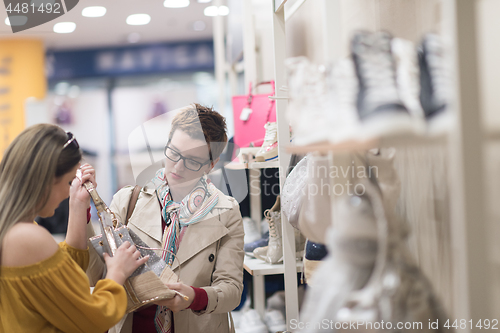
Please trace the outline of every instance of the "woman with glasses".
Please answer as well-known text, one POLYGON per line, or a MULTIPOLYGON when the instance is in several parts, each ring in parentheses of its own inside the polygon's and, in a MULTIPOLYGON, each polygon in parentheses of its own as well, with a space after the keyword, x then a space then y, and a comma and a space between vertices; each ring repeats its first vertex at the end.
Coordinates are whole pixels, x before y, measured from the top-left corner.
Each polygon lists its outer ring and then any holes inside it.
MULTIPOLYGON (((181 283, 166 285, 188 296, 188 301, 179 296, 139 310, 126 316, 109 333, 125 332, 144 333, 170 332, 185 333, 218 333, 235 332, 230 322, 230 312, 239 305, 243 286, 243 225, 238 203, 231 197, 225 195, 212 184, 207 176, 217 162, 227 143, 225 120, 218 112, 194 103, 175 114, 165 151, 165 167, 159 170, 151 182, 142 188, 135 207, 127 225, 134 231, 152 248, 160 248, 158 252, 180 278, 181 283)), ((129 186, 122 189, 114 196, 110 208, 124 224, 133 188, 129 186)), ((102 263, 97 258, 87 272, 93 281, 97 281, 103 269, 102 263)))
POLYGON ((0 332, 85 332, 92 333, 103 332, 118 322, 125 313, 127 299, 123 284, 128 276, 149 258, 138 259, 141 253, 128 243, 121 246, 114 257, 106 257, 108 271, 106 277, 96 285, 92 295, 85 272, 89 261, 86 230, 88 221, 87 210, 90 204, 90 198, 82 182, 89 181, 95 183, 94 169, 88 164, 80 166, 81 151, 75 137, 55 125, 39 124, 24 130, 5 151, 0 164, 0 332), (34 222, 35 216, 50 217, 63 199, 69 198, 70 211, 66 240, 58 245, 48 231, 34 222), (79 167, 82 173, 81 179, 74 177, 79 167))

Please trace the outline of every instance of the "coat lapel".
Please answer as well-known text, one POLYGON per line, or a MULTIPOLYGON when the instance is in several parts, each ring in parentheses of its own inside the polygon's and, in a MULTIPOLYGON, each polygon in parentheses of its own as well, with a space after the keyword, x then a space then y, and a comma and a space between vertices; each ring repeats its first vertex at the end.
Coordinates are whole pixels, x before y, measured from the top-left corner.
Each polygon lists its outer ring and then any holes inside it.
MULTIPOLYGON (((232 204, 226 196, 220 192, 219 195, 219 200, 216 206, 199 222, 188 226, 180 244, 177 256, 178 260, 174 260, 172 269, 177 269, 180 261, 181 266, 185 262, 210 245, 214 243, 226 235, 229 231, 220 220, 220 214, 232 208, 232 204)), ((137 206, 129 223, 155 240, 161 247, 162 235, 161 210, 154 188, 145 188, 143 192, 146 200, 144 205, 137 206)))
POLYGON ((181 265, 185 262, 210 245, 214 243, 230 232, 219 220, 218 214, 214 215, 213 211, 219 211, 214 208, 202 221, 188 226, 184 235, 181 241, 177 255, 178 260, 174 260, 174 263, 171 269, 176 269, 179 265, 179 261, 181 265))
POLYGON ((134 227, 140 230, 145 233, 156 241, 161 245, 162 237, 162 233, 161 210, 154 189, 150 188, 146 188, 143 192, 145 197, 145 204, 141 205, 137 205, 135 210, 131 218, 129 223, 134 225, 134 227))

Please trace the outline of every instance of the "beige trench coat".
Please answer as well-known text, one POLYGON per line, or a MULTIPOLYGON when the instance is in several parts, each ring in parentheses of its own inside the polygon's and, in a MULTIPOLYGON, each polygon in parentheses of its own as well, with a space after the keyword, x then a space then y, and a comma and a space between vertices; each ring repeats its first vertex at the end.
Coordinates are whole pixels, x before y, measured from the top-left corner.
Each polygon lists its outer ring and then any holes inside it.
MULTIPOLYGON (((187 309, 174 314, 175 333, 217 333, 234 332, 231 322, 230 313, 239 304, 243 288, 243 260, 244 256, 243 245, 244 232, 242 219, 238 204, 235 199, 219 192, 219 200, 216 206, 199 222, 188 227, 182 239, 177 255, 181 267, 180 272, 178 260, 174 261, 173 269, 183 283, 192 286, 202 288, 208 293, 208 304, 205 310, 197 312, 187 309)), ((162 236, 160 206, 153 188, 145 186, 141 191, 135 208, 128 225, 146 243, 151 247, 160 248, 162 236)), ((113 198, 110 208, 117 216, 120 221, 124 220, 132 191, 134 187, 128 186, 117 192, 113 198)), ((87 271, 91 284, 93 285, 103 276, 104 264, 90 244, 90 263, 87 271)), ((130 333, 132 328, 132 314, 128 314, 108 333, 130 333)), ((93 230, 89 226, 89 233, 93 234, 93 230)))

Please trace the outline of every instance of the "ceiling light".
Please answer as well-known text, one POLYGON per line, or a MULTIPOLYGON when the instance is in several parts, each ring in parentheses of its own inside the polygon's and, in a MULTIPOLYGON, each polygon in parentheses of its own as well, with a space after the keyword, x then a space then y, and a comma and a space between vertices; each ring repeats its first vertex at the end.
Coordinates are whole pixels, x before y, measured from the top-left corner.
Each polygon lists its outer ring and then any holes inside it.
POLYGON ((11 26, 11 24, 8 16, 5 20, 5 24, 9 26, 11 26))
POLYGON ((195 21, 193 24, 193 30, 196 31, 201 31, 205 30, 206 26, 205 22, 203 21, 195 21))
POLYGON ((223 16, 227 16, 229 13, 229 8, 226 6, 219 6, 218 11, 218 15, 223 16))
POLYGON ((126 20, 126 23, 130 25, 144 25, 148 24, 151 20, 151 17, 147 14, 135 14, 128 16, 126 20))
POLYGON ((204 15, 207 16, 217 16, 218 14, 218 10, 217 6, 209 6, 204 9, 204 15))
POLYGON ((127 37, 127 41, 130 43, 136 43, 140 40, 141 36, 139 33, 135 32, 134 33, 130 33, 127 37))
POLYGON ((101 6, 89 6, 91 7, 87 7, 82 10, 82 16, 87 17, 100 17, 104 16, 106 12, 106 8, 101 6))
POLYGON ((73 22, 58 22, 60 23, 56 23, 53 28, 53 31, 57 33, 71 33, 75 30, 76 26, 77 25, 73 22))
POLYGON ((189 6, 190 2, 189 0, 165 0, 164 3, 164 7, 171 8, 183 8, 189 6))
POLYGON ((198 3, 208 3, 212 1, 213 0, 198 0, 198 3))

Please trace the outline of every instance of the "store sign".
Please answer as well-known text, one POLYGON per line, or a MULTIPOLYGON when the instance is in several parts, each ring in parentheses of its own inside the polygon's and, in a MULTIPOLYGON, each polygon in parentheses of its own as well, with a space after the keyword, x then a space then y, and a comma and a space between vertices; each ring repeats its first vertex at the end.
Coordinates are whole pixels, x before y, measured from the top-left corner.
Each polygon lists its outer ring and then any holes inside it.
POLYGON ((5 150, 12 141, 25 127, 25 110, 24 106, 27 99, 33 97, 37 99, 44 98, 46 90, 46 81, 44 73, 44 48, 42 40, 16 39, 0 40, 0 159, 5 150))
POLYGON ((206 70, 214 68, 213 41, 208 41, 199 42, 168 44, 160 44, 132 47, 110 48, 79 51, 64 51, 48 52, 47 56, 48 66, 48 77, 55 80, 85 77, 112 76, 144 74, 153 74, 186 71, 206 70))

